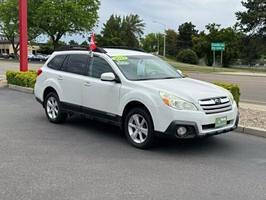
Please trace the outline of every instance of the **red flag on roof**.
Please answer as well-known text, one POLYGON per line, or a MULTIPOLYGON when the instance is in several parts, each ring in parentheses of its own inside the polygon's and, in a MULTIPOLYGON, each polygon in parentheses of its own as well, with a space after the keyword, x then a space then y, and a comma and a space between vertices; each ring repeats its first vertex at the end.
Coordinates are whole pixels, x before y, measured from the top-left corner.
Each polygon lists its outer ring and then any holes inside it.
POLYGON ((92 33, 90 41, 90 50, 93 51, 97 48, 95 41, 95 35, 96 34, 92 33))

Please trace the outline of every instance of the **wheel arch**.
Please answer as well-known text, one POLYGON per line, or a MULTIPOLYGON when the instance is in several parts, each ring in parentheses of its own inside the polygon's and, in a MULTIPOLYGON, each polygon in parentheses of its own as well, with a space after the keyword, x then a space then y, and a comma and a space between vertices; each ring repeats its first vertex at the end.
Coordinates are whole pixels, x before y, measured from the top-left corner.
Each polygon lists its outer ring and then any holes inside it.
POLYGON ((50 86, 49 86, 45 88, 43 94, 43 100, 45 101, 46 96, 50 93, 53 92, 57 94, 58 97, 58 93, 54 87, 50 86))
POLYGON ((153 126, 154 124, 154 119, 151 112, 147 106, 141 102, 137 100, 133 100, 129 102, 128 102, 124 108, 123 110, 122 117, 122 127, 124 126, 126 115, 131 109, 136 108, 142 108, 146 110, 150 116, 152 120, 153 126))

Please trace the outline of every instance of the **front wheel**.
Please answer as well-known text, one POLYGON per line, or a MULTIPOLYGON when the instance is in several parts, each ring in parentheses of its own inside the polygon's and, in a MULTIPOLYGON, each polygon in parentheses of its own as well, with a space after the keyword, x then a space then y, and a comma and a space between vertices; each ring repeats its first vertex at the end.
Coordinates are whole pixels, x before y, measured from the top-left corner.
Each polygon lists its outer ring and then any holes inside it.
POLYGON ((50 93, 46 96, 44 105, 46 113, 46 115, 49 121, 53 123, 61 123, 65 121, 67 117, 67 114, 62 112, 61 105, 58 97, 56 93, 52 92, 53 93, 50 93))
POLYGON ((150 115, 145 109, 141 108, 135 108, 131 110, 130 110, 126 116, 124 126, 124 130, 127 138, 130 143, 135 147, 143 149, 146 149, 152 146, 154 142, 154 128, 152 119, 150 115))

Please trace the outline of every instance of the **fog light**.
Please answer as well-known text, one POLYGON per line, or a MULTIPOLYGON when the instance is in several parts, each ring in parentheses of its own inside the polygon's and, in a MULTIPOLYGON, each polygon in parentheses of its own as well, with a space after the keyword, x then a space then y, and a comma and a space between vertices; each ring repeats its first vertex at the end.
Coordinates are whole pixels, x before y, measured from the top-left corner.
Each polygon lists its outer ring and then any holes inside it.
POLYGON ((177 135, 183 137, 181 136, 185 136, 187 133, 187 128, 185 127, 179 127, 177 130, 177 135))

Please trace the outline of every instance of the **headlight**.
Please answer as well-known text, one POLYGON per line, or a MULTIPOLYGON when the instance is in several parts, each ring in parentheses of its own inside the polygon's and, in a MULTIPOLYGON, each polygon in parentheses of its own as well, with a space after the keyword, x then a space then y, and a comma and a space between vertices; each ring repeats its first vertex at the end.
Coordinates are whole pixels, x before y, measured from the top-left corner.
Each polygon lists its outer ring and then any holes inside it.
POLYGON ((184 100, 172 94, 170 94, 166 92, 160 92, 160 96, 164 103, 165 104, 168 106, 169 106, 178 110, 187 110, 196 111, 198 110, 196 106, 194 104, 184 100))
POLYGON ((234 98, 232 94, 230 92, 229 94, 229 98, 232 104, 234 103, 234 98))

